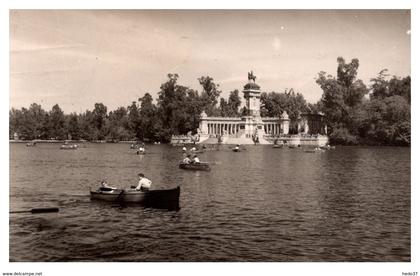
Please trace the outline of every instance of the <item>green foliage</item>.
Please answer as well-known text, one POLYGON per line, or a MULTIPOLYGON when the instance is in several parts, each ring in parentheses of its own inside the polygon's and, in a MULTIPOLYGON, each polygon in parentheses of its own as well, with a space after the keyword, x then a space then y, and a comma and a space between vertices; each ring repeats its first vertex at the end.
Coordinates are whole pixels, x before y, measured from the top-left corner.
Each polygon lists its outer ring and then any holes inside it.
POLYGON ((266 117, 280 117, 285 110, 288 114, 291 121, 296 122, 301 114, 304 113, 309 112, 308 106, 302 94, 298 93, 295 93, 293 89, 285 90, 284 93, 270 92, 272 93, 261 93, 261 116, 266 117))
POLYGON ((370 94, 370 101, 363 97, 367 94, 368 90, 361 80, 356 80, 359 63, 358 59, 354 59, 347 65, 344 59, 339 56, 338 60, 337 78, 328 75, 324 72, 320 72, 316 81, 320 86, 323 91, 322 100, 315 106, 311 106, 311 109, 319 109, 325 114, 328 124, 331 142, 339 144, 357 144, 361 143, 375 145, 410 145, 411 134, 410 111, 411 89, 411 76, 401 79, 394 76, 391 80, 386 80, 389 76, 386 69, 380 71, 377 77, 371 79, 370 94))
POLYGON ((78 118, 77 114, 73 113, 67 116, 67 128, 69 136, 70 138, 75 140, 79 140, 81 134, 79 125, 78 118))
MULTIPOLYGON (((240 108, 241 100, 238 90, 231 91, 227 100, 223 98, 217 103, 221 92, 212 77, 206 76, 198 79, 202 89, 201 93, 188 87, 178 84, 178 74, 168 74, 168 80, 161 85, 155 105, 149 92, 127 107, 120 107, 108 113, 107 107, 101 103, 96 103, 92 111, 88 110, 81 114, 72 113, 66 116, 57 103, 50 111, 43 110, 41 106, 35 103, 26 108, 17 109, 11 108, 9 112, 9 137, 13 138, 13 133, 18 133, 21 139, 74 139, 97 140, 139 140, 169 142, 172 135, 194 133, 199 125, 201 111, 205 111, 208 116, 217 116, 234 117, 246 115, 247 111, 245 107, 240 108)), ((358 60, 354 58, 348 65, 343 58, 338 58, 337 76, 333 77, 324 72, 320 72, 316 81, 324 92, 321 99, 317 104, 308 104, 301 93, 296 93, 291 89, 280 92, 261 93, 261 117, 279 117, 285 111, 290 115, 290 134, 299 132, 297 122, 301 113, 316 113, 323 112, 328 125, 328 131, 332 143, 350 145, 362 143, 376 145, 411 145, 411 115, 410 111, 411 91, 411 76, 403 78, 393 76, 390 80, 386 70, 382 70, 376 78, 371 79, 369 99, 365 96, 369 90, 361 80, 357 80, 358 60)))
POLYGON ((218 111, 216 108, 216 106, 218 102, 218 98, 222 91, 218 89, 219 85, 215 83, 214 82, 213 78, 206 76, 207 77, 201 76, 198 80, 203 89, 200 96, 203 104, 204 110, 208 116, 214 116, 218 115, 218 111))
POLYGON ((162 142, 168 142, 172 135, 185 134, 189 132, 194 132, 198 127, 200 114, 203 109, 203 97, 207 99, 209 102, 208 106, 212 112, 216 112, 214 106, 217 101, 217 97, 219 93, 215 89, 216 85, 212 82, 212 78, 208 77, 201 77, 200 82, 203 86, 203 92, 200 98, 197 92, 187 87, 177 84, 178 74, 169 74, 168 76, 169 80, 161 85, 161 89, 158 93, 157 108, 157 120, 161 122, 156 126, 156 135, 162 142))

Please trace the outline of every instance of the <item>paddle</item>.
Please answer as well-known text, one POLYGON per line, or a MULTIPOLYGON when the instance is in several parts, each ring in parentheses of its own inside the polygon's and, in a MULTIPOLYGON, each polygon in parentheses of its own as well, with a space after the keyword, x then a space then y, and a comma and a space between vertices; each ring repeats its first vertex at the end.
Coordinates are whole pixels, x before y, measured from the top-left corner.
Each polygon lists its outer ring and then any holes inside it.
POLYGON ((35 208, 28 210, 11 211, 8 213, 33 213, 31 214, 40 213, 46 213, 59 212, 59 208, 53 207, 50 207, 46 208, 35 208))

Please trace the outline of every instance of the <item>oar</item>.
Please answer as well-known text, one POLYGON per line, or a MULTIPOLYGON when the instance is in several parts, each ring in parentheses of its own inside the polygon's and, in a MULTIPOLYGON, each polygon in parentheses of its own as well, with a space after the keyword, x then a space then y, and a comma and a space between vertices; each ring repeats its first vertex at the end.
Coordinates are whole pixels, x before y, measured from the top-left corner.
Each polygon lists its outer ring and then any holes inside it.
POLYGON ((125 191, 123 188, 118 196, 115 201, 119 202, 122 198, 122 194, 123 195, 125 191))
POLYGON ((29 210, 11 211, 8 213, 33 213, 31 214, 40 213, 46 213, 59 212, 59 208, 54 207, 51 207, 47 208, 34 208, 29 210))

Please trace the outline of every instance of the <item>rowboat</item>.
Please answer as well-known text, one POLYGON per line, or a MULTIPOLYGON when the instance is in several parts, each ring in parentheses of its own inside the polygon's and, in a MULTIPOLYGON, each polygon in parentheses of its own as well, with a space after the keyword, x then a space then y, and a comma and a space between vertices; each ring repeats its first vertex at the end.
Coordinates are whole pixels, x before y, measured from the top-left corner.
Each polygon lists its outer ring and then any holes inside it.
POLYGON ((331 146, 328 145, 324 146, 320 146, 319 148, 324 150, 328 150, 335 149, 335 146, 331 146))
POLYGON ((233 148, 233 150, 232 148, 233 152, 240 152, 240 149, 238 148, 233 148))
POLYGON ((27 143, 26 144, 27 147, 32 147, 36 146, 36 142, 29 142, 27 143))
POLYGON ((320 148, 316 147, 316 148, 309 149, 305 149, 304 152, 309 153, 317 153, 324 152, 324 150, 320 148))
POLYGON ((142 191, 132 190, 100 188, 95 191, 90 191, 90 196, 91 200, 97 200, 109 202, 129 204, 138 204, 147 207, 170 209, 179 209, 180 186, 172 189, 142 191))
POLYGON ((208 163, 205 163, 202 162, 198 163, 180 163, 179 166, 180 169, 191 170, 197 170, 210 171, 210 167, 208 163))
POLYGON ((60 149, 67 150, 74 150, 78 148, 78 145, 76 144, 65 144, 61 145, 60 149))

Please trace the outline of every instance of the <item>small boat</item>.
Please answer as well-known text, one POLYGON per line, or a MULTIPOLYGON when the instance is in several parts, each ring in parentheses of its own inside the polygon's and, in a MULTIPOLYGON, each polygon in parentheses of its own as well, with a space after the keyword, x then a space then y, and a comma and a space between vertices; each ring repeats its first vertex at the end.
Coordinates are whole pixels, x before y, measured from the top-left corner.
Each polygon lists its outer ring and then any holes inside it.
POLYGON ((309 153, 318 153, 326 151, 318 147, 316 147, 314 148, 305 149, 304 152, 309 153))
POLYGON ((233 148, 233 150, 232 148, 233 152, 240 152, 240 149, 238 148, 233 148))
POLYGON ((210 171, 210 167, 208 163, 200 162, 198 163, 180 163, 179 166, 180 169, 191 170, 197 170, 210 171))
POLYGON ((324 146, 320 146, 319 148, 323 150, 328 150, 335 149, 335 146, 326 145, 324 146))
POLYGON ((78 145, 76 144, 65 144, 61 145, 60 149, 67 150, 74 150, 78 148, 78 145))
POLYGON ((144 155, 147 153, 144 151, 137 150, 136 154, 139 155, 144 155))
POLYGON ((27 147, 32 147, 36 146, 36 142, 29 142, 27 143, 26 144, 27 147))
POLYGON ((274 148, 283 148, 283 147, 282 143, 281 145, 279 144, 274 144, 273 147, 274 148))
POLYGON ((178 210, 179 208, 180 186, 172 189, 156 190, 141 191, 133 190, 115 189, 105 188, 102 187, 95 191, 90 191, 90 196, 91 200, 98 200, 110 202, 114 202, 128 204, 139 204, 148 207, 178 210))
POLYGON ((131 144, 130 147, 130 149, 139 149, 140 148, 140 144, 131 144))

